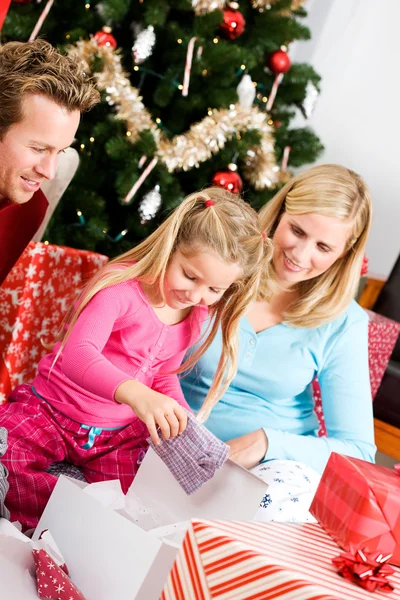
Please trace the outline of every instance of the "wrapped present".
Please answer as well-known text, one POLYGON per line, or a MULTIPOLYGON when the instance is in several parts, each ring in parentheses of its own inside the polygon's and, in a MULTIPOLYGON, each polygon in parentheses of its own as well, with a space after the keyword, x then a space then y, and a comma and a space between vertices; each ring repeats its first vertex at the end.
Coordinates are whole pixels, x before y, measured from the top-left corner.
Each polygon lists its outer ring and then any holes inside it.
POLYGON ((400 566, 400 476, 396 471, 333 452, 330 456, 311 506, 309 510, 331 537, 346 551, 355 552, 360 549, 392 555, 389 562, 400 566))
POLYGON ((39 540, 34 541, 22 534, 15 525, 4 519, 0 519, 0 576, 1 598, 9 600, 34 600, 38 598, 44 598, 62 600, 86 600, 68 576, 68 569, 58 547, 49 531, 44 531, 39 540))
POLYGON ((374 311, 367 310, 369 321, 368 337, 369 341, 369 366, 372 398, 375 398, 392 353, 400 333, 400 324, 382 315, 372 312, 374 311))
POLYGON ((33 554, 36 570, 37 585, 39 598, 43 599, 74 600, 85 600, 85 598, 68 576, 67 572, 52 559, 47 552, 43 549, 38 550, 34 549, 33 554))
MULTIPOLYGON (((318 524, 236 522, 192 520, 162 593, 160 600, 211 600, 256 600, 283 599, 357 600, 374 598, 370 593, 339 574, 333 561, 339 553, 339 548, 318 524)), ((400 569, 396 569, 387 579, 394 590, 389 597, 393 600, 400 599, 400 569)))
MULTIPOLYGON (((400 332, 400 324, 388 318, 367 309, 369 321, 368 326, 368 348, 369 369, 372 400, 376 396, 395 345, 400 332)), ((312 383, 315 410, 319 424, 319 429, 318 433, 319 437, 327 436, 326 426, 324 418, 320 386, 317 377, 312 383)))
POLYGON ((19 384, 32 380, 35 375, 39 360, 48 352, 42 342, 53 343, 67 313, 77 295, 87 280, 102 266, 108 261, 108 257, 91 252, 56 246, 48 244, 31 242, 5 280, 0 288, 0 403, 5 401, 11 390, 19 384))

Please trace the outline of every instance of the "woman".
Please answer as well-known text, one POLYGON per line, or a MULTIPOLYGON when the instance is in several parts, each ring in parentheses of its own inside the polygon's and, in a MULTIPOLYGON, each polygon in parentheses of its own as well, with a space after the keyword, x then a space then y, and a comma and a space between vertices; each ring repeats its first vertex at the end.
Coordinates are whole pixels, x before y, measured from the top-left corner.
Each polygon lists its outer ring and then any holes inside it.
MULTIPOLYGON (((206 425, 212 432, 231 446, 231 458, 246 468, 252 468, 261 462, 275 459, 299 461, 321 473, 332 450, 373 462, 375 453, 372 409, 368 365, 368 317, 354 300, 371 219, 371 202, 369 192, 363 180, 352 171, 338 165, 321 165, 313 168, 295 177, 279 191, 259 214, 261 229, 274 241, 273 265, 266 265, 258 300, 240 322, 239 370, 228 390, 209 415, 206 425), (318 421, 315 414, 311 383, 318 376, 328 437, 318 437, 318 421)), ((220 353, 222 339, 218 337, 189 374, 184 376, 181 382, 186 399, 194 410, 199 410, 210 386, 220 353)))

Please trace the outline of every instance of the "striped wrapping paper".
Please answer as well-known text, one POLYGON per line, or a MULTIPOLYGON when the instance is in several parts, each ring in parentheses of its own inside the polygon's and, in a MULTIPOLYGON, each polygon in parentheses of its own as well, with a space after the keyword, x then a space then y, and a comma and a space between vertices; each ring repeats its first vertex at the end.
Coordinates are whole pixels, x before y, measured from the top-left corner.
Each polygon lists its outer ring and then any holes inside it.
MULTIPOLYGON (((318 524, 234 522, 192 520, 183 543, 159 600, 271 600, 277 598, 284 600, 377 600, 385 596, 378 592, 372 594, 340 577, 330 561, 342 551, 318 524)), ((390 600, 400 600, 400 569, 396 569, 394 574, 389 579, 396 589, 387 596, 390 600)))

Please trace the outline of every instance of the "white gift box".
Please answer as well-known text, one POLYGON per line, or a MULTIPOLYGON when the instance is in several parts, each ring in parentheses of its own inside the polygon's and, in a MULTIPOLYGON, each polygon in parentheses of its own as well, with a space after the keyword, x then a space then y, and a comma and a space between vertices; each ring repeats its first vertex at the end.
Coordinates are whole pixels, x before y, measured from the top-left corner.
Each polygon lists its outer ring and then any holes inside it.
POLYGON ((267 486, 262 480, 230 461, 217 471, 214 477, 193 495, 189 496, 183 491, 160 458, 150 448, 126 497, 121 501, 115 486, 116 482, 107 482, 89 485, 64 477, 60 477, 34 534, 35 540, 44 529, 50 529, 68 565, 71 578, 88 600, 158 600, 187 528, 187 521, 193 518, 236 520, 249 520, 253 518, 267 486))

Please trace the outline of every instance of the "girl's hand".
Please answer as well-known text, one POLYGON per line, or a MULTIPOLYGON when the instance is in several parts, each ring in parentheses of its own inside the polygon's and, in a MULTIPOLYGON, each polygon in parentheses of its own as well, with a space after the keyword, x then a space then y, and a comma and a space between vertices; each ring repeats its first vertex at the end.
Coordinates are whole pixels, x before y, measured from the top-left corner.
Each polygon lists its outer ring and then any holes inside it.
POLYGON ((187 415, 183 408, 176 400, 150 389, 150 394, 130 402, 130 405, 139 419, 143 421, 146 425, 150 434, 153 443, 157 445, 161 443, 157 430, 157 426, 160 430, 163 438, 165 440, 175 437, 180 434, 186 429, 187 423, 187 415))
POLYGON ((157 445, 161 442, 157 430, 158 426, 161 431, 163 439, 173 438, 182 433, 187 428, 187 414, 181 405, 174 399, 151 389, 136 380, 126 380, 117 387, 114 396, 116 402, 130 406, 140 420, 145 423, 149 431, 152 441, 157 445))

